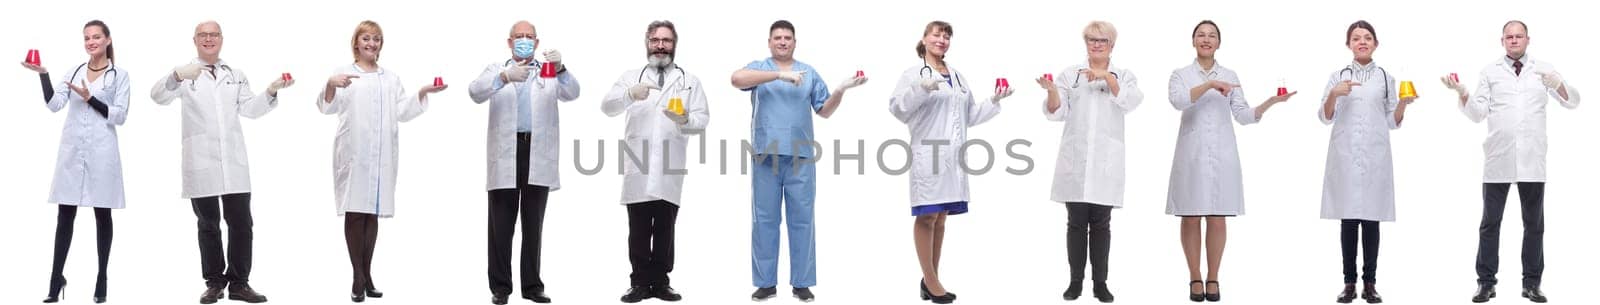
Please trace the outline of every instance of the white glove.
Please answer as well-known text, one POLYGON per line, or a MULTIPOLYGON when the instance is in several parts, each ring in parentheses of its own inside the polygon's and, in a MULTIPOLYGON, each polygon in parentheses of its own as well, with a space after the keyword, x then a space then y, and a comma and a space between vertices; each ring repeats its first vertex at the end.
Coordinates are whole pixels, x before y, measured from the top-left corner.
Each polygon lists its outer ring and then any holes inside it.
POLYGON ((557 63, 557 71, 559 71, 564 64, 563 63, 561 53, 557 50, 551 49, 544 52, 545 60, 547 62, 557 63))
POLYGON ((1441 80, 1447 88, 1451 89, 1457 92, 1459 96, 1469 96, 1465 88, 1458 82, 1452 79, 1448 76, 1441 76, 1441 80))
POLYGON ((665 116, 678 125, 687 125, 688 121, 687 117, 683 115, 679 115, 669 110, 663 109, 662 112, 665 116))
POLYGON ((782 71, 778 72, 778 79, 784 81, 797 85, 801 84, 805 76, 806 72, 802 70, 803 71, 782 71))
POLYGON ((1558 72, 1550 71, 1552 72, 1538 72, 1541 76, 1542 81, 1545 87, 1555 90, 1560 88, 1564 81, 1561 76, 1558 72))
POLYGON ((1014 88, 1006 88, 1001 92, 989 98, 990 103, 997 103, 1001 100, 1010 96, 1014 93, 1014 88))
POLYGON ((942 80, 935 78, 924 78, 921 80, 920 87, 927 91, 937 91, 942 80))
POLYGON ((286 81, 280 78, 273 82, 268 86, 267 91, 269 95, 276 96, 279 90, 286 88, 293 85, 295 81, 291 80, 286 81))
POLYGON ((629 96, 635 101, 643 100, 647 98, 650 90, 655 89, 660 89, 657 85, 645 82, 640 82, 642 83, 637 84, 630 88, 628 92, 629 96))
POLYGON ((841 83, 836 87, 839 91, 843 91, 862 85, 867 82, 867 78, 863 76, 859 77, 852 77, 846 80, 841 83))
POLYGON ((529 67, 526 65, 519 63, 505 69, 501 73, 503 80, 509 83, 519 83, 527 80, 530 74, 529 67))
POLYGON ((178 67, 174 71, 174 75, 181 80, 196 80, 205 66, 198 63, 192 63, 187 65, 178 67))

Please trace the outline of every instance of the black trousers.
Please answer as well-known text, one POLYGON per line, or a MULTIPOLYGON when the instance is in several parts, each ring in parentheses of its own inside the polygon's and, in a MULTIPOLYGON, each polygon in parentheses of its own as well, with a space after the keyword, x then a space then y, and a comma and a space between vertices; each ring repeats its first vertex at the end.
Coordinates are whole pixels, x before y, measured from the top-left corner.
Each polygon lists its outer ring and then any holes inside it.
MULTIPOLYGON (((1544 220, 1543 210, 1544 182, 1518 182, 1516 184, 1521 201, 1521 213, 1524 230, 1521 255, 1524 287, 1534 288, 1539 287, 1544 267, 1543 250, 1544 220)), ((1511 183, 1484 183, 1483 188, 1484 208, 1479 233, 1479 244, 1476 265, 1479 284, 1493 285, 1497 283, 1496 275, 1499 264, 1499 238, 1502 218, 1511 183)))
POLYGON ((513 189, 499 189, 488 191, 488 279, 491 292, 496 295, 509 295, 512 291, 511 267, 512 255, 512 243, 520 210, 522 224, 522 235, 520 269, 522 285, 521 290, 525 296, 544 290, 544 284, 540 276, 540 267, 542 228, 549 192, 549 187, 527 184, 529 173, 529 138, 518 135, 517 145, 516 176, 517 187, 513 189))
POLYGON ((368 289, 375 289, 371 274, 372 259, 378 232, 378 216, 374 214, 347 212, 345 216, 345 237, 352 268, 352 293, 361 293, 368 289))
MULTIPOLYGON (((71 243, 74 230, 74 221, 79 207, 71 205, 59 205, 50 283, 50 295, 54 296, 57 289, 66 282, 63 272, 64 267, 71 243)), ((113 223, 111 209, 103 208, 94 208, 96 223, 98 262, 98 274, 96 281, 94 293, 94 297, 105 297, 107 289, 107 268, 113 236, 113 223)))
POLYGON ((201 257, 202 276, 208 288, 227 288, 231 285, 238 288, 248 287, 248 281, 252 263, 253 225, 250 204, 250 192, 191 199, 192 208, 198 220, 198 240, 201 257), (220 222, 226 220, 228 233, 225 255, 220 222))
POLYGON ((1375 271, 1377 267, 1380 230, 1378 221, 1351 219, 1342 219, 1341 224, 1341 247, 1342 251, 1344 283, 1349 284, 1355 284, 1358 276, 1356 262, 1358 241, 1362 251, 1363 264, 1361 280, 1366 283, 1375 283, 1375 271))
POLYGON ((665 286, 670 284, 669 273, 673 270, 674 250, 674 228, 679 206, 663 200, 627 204, 627 210, 629 217, 629 234, 628 239, 629 259, 632 266, 630 277, 632 286, 665 286))
POLYGON ((1103 205, 1078 202, 1065 203, 1068 211, 1068 224, 1067 236, 1068 258, 1071 269, 1071 282, 1080 282, 1085 278, 1084 271, 1086 262, 1093 262, 1093 271, 1092 279, 1097 282, 1102 282, 1107 279, 1110 241, 1111 236, 1110 225, 1112 207, 1103 205))

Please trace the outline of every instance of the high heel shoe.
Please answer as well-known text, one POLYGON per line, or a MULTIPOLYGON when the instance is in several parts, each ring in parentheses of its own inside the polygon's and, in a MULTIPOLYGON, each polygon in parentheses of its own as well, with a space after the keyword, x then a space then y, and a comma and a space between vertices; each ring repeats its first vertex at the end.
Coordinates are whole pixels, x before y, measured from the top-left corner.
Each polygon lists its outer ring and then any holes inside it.
POLYGON ((56 303, 65 299, 61 293, 66 285, 66 280, 61 280, 58 282, 53 282, 50 293, 46 296, 48 297, 41 302, 46 303, 56 303))
POLYGON ((1189 296, 1189 300, 1193 302, 1204 302, 1207 295, 1204 288, 1204 282, 1200 280, 1193 280, 1189 282, 1190 289, 1189 296), (1193 287, 1194 284, 1202 284, 1202 288, 1200 293, 1195 293, 1193 287))
POLYGON ((1214 284, 1218 286, 1216 290, 1211 289, 1210 287, 1206 287, 1204 297, 1206 301, 1211 302, 1220 302, 1220 283, 1217 281, 1207 281, 1204 283, 1208 286, 1214 284))
POLYGON ((931 301, 937 304, 948 304, 956 299, 956 294, 947 290, 945 294, 941 296, 934 296, 927 287, 925 281, 919 281, 919 284, 921 292, 921 299, 927 301, 931 301))

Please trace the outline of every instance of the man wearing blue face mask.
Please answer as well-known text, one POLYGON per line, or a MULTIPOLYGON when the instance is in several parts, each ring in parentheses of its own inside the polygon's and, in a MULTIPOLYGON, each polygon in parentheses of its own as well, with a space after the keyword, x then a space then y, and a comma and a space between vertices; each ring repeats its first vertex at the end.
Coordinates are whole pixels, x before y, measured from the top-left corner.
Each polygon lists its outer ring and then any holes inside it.
POLYGON ((550 303, 540 276, 540 246, 545 208, 549 193, 560 188, 558 173, 559 139, 558 101, 569 102, 579 98, 579 84, 565 66, 558 51, 548 48, 543 54, 543 61, 535 60, 535 51, 539 42, 534 26, 525 20, 513 25, 507 43, 513 55, 511 59, 490 64, 469 86, 469 96, 476 103, 490 102, 487 149, 488 228, 488 276, 493 304, 506 304, 512 289, 510 264, 512 252, 511 245, 519 210, 522 222, 521 267, 521 297, 537 303, 550 303))

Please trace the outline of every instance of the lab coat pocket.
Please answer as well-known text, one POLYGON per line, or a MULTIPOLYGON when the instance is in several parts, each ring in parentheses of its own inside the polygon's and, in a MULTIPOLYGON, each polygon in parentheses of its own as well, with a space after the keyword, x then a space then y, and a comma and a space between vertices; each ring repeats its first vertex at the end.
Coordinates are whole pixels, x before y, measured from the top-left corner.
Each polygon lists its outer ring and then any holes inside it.
POLYGON ((185 136, 182 140, 182 147, 186 150, 187 154, 182 157, 182 165, 183 177, 185 181, 196 178, 203 178, 198 175, 205 170, 210 169, 214 167, 214 162, 207 162, 213 159, 213 156, 206 154, 200 153, 208 150, 201 146, 208 144, 201 140, 205 137, 196 134, 192 136, 185 136))

